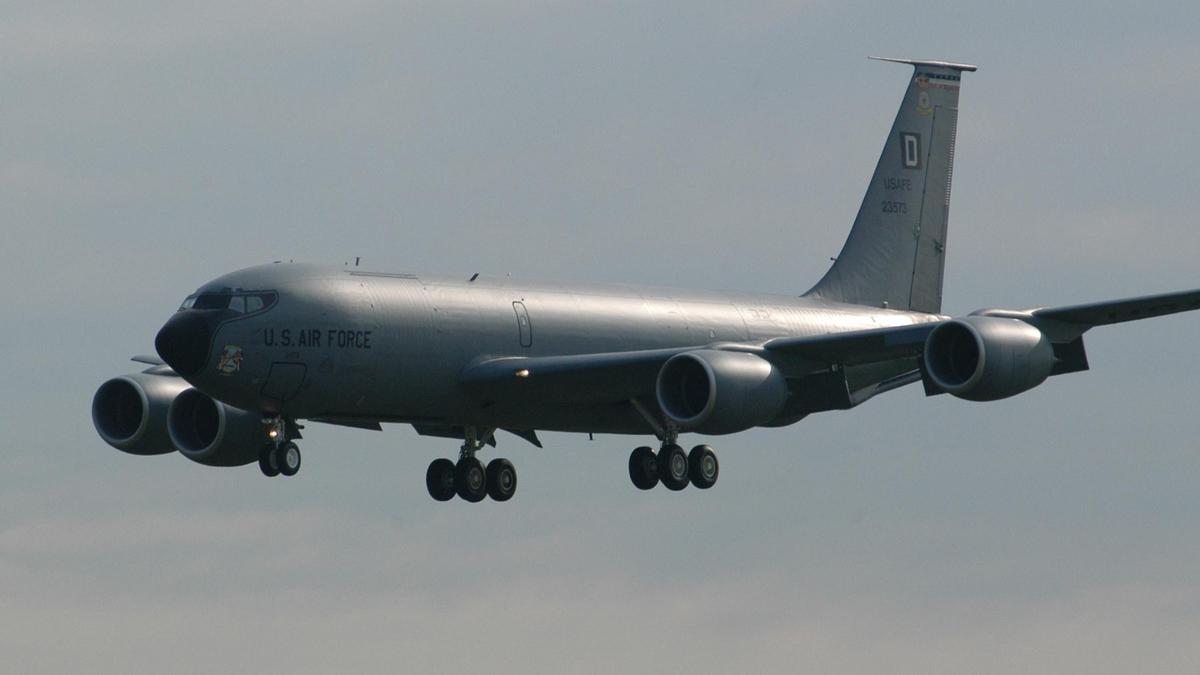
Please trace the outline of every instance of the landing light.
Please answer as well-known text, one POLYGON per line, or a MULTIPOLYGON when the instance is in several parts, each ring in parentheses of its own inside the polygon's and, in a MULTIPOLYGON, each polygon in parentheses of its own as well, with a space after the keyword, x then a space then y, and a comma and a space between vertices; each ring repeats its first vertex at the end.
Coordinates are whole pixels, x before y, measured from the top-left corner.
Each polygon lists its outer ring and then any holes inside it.
POLYGON ((530 374, 529 369, 520 369, 514 372, 516 377, 521 378, 528 378, 530 374))
POLYGON ((268 432, 268 436, 272 439, 278 438, 277 437, 279 432, 275 429, 273 429, 268 432))

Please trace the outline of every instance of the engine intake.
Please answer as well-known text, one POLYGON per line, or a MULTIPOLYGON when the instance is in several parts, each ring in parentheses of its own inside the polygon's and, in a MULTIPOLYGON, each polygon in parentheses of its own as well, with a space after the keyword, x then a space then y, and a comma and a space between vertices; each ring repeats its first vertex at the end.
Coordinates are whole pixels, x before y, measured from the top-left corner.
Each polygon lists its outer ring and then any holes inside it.
POLYGON ((194 389, 189 388, 178 395, 172 403, 167 414, 167 429, 171 440, 183 455, 192 460, 208 466, 238 466, 257 461, 260 449, 268 440, 267 427, 262 423, 262 415, 223 404, 194 389))
POLYGON ((924 351, 925 374, 938 387, 959 398, 975 401, 997 400, 1024 392, 1042 383, 1051 374, 1055 361, 1052 344, 1039 329, 1019 319, 987 316, 969 316, 949 321, 934 328, 926 340, 924 351))
POLYGON ((104 382, 95 393, 92 404, 92 415, 94 426, 103 440, 112 446, 127 453, 139 455, 157 455, 175 451, 167 430, 167 412, 172 402, 179 393, 188 387, 187 383, 175 376, 141 372, 117 377, 104 382))
POLYGON ((663 413, 682 430, 692 430, 709 434, 726 434, 761 425, 775 418, 786 402, 788 393, 785 378, 771 363, 754 354, 711 350, 696 350, 675 355, 662 366, 656 381, 656 396, 663 413))

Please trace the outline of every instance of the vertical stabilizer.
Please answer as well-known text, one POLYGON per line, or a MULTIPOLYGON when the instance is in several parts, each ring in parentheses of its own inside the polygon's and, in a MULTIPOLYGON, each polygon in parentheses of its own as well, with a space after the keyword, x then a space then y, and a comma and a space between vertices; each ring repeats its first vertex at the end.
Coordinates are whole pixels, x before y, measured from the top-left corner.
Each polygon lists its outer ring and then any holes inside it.
POLYGON ((807 294, 832 301, 934 313, 940 311, 961 72, 977 70, 975 66, 935 61, 879 59, 913 65, 914 71, 848 239, 829 271, 807 294))

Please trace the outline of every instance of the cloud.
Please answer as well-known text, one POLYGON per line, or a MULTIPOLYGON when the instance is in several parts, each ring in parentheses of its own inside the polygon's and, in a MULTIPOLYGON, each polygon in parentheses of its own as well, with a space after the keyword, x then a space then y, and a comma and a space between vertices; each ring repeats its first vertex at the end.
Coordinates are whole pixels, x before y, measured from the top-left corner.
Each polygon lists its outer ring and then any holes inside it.
MULTIPOLYGON (((579 537, 579 510, 569 514, 560 528, 503 539, 521 526, 504 528, 498 537, 444 515, 397 528, 365 513, 283 512, 274 513, 126 514, 106 520, 43 518, 0 533, 5 609, 0 640, 10 661, 26 671, 161 669, 190 672, 234 669, 299 672, 372 671, 393 667, 460 670, 484 659, 497 672, 557 671, 567 659, 577 672, 726 672, 737 667, 766 672, 888 670, 892 672, 1009 672, 1049 667, 1070 672, 1126 672, 1148 662, 1163 670, 1186 670, 1200 655, 1189 638, 1200 626, 1200 595, 1179 577, 1127 584, 1083 583, 1066 592, 1042 592, 1006 583, 987 593, 942 577, 940 568, 905 559, 903 540, 921 540, 921 528, 899 528, 879 550, 893 559, 871 563, 846 539, 797 555, 794 541, 785 546, 786 557, 770 559, 760 541, 741 553, 745 563, 696 574, 667 554, 656 564, 621 565, 603 526, 579 537)), ((938 537, 960 529, 944 522, 927 532, 938 537)), ((1088 562, 1072 557, 1060 563, 1088 570, 1088 562)), ((1000 562, 979 558, 980 576, 1000 562)), ((956 569, 962 551, 943 563, 956 569)), ((622 525, 637 521, 617 509, 622 525)), ((1050 563, 1034 552, 1039 567, 1050 563)))

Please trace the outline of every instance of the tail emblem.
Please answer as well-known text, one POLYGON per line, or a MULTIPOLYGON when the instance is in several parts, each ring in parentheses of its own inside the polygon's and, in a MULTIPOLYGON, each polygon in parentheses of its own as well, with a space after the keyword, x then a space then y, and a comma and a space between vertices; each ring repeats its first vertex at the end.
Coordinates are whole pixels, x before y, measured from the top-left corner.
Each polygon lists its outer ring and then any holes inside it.
POLYGON ((929 116, 933 111, 933 107, 930 98, 929 93, 925 91, 918 92, 916 110, 921 116, 929 116))

